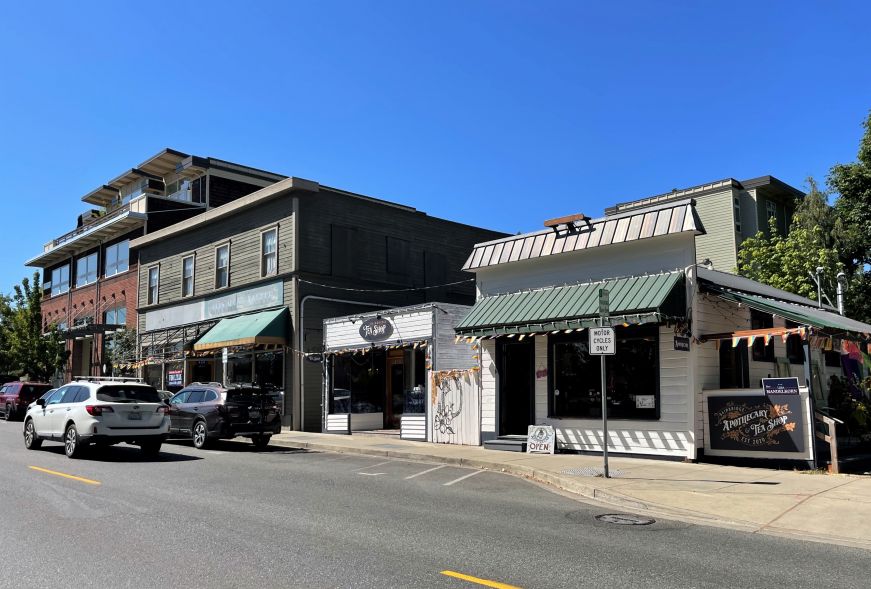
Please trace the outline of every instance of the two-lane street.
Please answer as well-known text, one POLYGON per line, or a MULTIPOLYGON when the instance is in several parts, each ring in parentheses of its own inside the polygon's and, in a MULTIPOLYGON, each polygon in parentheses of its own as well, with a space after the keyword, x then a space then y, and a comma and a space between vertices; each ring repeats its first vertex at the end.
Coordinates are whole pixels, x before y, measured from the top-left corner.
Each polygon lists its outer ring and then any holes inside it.
POLYGON ((273 447, 258 453, 247 442, 226 442, 200 452, 187 443, 168 443, 157 460, 144 459, 136 448, 124 445, 89 453, 81 460, 67 460, 59 443, 46 443, 38 452, 23 449, 20 423, 0 423, 3 522, 0 542, 8 549, 0 574, 1 587, 39 587, 63 585, 114 587, 528 587, 678 587, 769 586, 867 588, 867 552, 858 550, 662 521, 643 527, 597 522, 595 515, 616 511, 585 505, 511 476, 456 467, 356 456, 306 452, 273 447))

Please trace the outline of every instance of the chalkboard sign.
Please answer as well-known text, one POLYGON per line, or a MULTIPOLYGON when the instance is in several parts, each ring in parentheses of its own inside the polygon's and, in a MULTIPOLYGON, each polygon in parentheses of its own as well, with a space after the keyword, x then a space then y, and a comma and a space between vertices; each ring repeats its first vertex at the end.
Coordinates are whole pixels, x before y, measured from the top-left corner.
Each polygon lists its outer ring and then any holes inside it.
POLYGON ((405 401, 404 414, 426 414, 425 397, 425 388, 422 386, 415 386, 405 394, 405 401))

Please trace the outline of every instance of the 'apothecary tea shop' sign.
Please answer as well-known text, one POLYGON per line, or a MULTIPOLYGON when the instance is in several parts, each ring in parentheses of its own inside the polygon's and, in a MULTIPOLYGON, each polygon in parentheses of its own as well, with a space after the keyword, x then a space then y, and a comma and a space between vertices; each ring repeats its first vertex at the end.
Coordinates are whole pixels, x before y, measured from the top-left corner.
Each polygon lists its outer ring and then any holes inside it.
POLYGON ((810 431, 807 395, 800 392, 797 379, 769 379, 778 382, 764 382, 762 391, 706 391, 708 422, 706 451, 713 455, 749 456, 806 459, 811 457, 807 436, 810 431))

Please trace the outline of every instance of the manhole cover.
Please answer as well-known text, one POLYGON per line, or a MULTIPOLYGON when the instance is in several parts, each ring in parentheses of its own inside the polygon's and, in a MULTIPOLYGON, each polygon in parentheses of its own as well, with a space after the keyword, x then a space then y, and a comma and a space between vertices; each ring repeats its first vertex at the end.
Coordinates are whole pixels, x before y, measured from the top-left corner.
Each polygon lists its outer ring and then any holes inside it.
POLYGON ((604 515, 595 516, 595 519, 602 522, 620 525, 649 525, 655 523, 655 519, 651 518, 628 514, 602 514, 604 515))
MULTIPOLYGON (((604 477, 604 469, 596 467, 581 467, 579 468, 569 468, 561 470, 559 474, 576 476, 597 477, 604 477)), ((612 478, 617 478, 623 476, 623 472, 619 470, 609 469, 609 476, 612 478)))

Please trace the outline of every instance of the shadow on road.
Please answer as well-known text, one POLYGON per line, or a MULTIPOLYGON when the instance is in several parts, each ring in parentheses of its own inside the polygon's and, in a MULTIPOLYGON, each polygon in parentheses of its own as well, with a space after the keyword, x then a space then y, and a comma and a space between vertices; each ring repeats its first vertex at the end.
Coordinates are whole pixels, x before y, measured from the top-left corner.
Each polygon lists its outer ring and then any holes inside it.
MULTIPOLYGON (((163 462, 180 462, 201 460, 205 457, 193 456, 167 452, 165 444, 157 456, 150 457, 143 454, 138 447, 123 444, 115 446, 101 447, 89 446, 77 460, 121 463, 126 462, 158 463, 163 462)), ((64 445, 52 445, 43 447, 40 451, 48 452, 60 455, 64 454, 64 445)))
MULTIPOLYGON (((212 443, 207 449, 224 452, 258 454, 274 454, 278 455, 287 454, 295 454, 314 453, 308 450, 304 449, 289 448, 280 446, 269 446, 259 450, 254 447, 252 443, 246 440, 219 440, 212 443)), ((165 449, 167 444, 193 448, 192 441, 181 439, 173 439, 166 442, 164 446, 165 449)))

